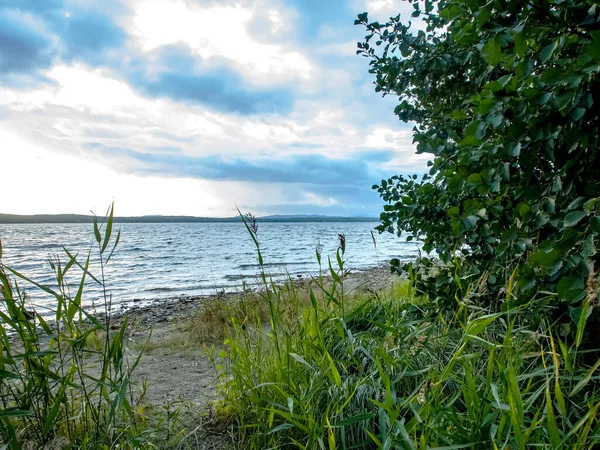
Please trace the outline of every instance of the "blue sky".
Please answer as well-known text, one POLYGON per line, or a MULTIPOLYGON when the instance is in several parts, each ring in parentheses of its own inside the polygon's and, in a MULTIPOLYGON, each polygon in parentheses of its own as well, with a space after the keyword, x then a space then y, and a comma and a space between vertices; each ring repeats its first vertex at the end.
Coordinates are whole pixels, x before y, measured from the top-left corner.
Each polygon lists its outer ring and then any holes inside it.
POLYGON ((22 214, 103 212, 114 199, 118 215, 163 214, 167 215, 234 216, 236 206, 259 215, 274 214, 378 215, 383 205, 370 186, 395 173, 424 172, 427 159, 414 154, 410 127, 393 116, 394 99, 375 94, 366 59, 355 55, 356 45, 365 32, 352 24, 357 14, 368 10, 372 19, 383 20, 398 13, 410 14, 411 4, 397 0, 244 0, 233 2, 222 0, 0 0, 0 148, 5 194, 0 205, 0 212, 22 214))

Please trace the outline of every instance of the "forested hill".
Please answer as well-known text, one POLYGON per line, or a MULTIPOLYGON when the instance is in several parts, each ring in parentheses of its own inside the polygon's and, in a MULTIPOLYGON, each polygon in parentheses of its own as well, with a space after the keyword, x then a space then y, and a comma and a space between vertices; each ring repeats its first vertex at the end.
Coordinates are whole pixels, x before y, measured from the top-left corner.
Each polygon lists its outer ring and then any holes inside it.
MULTIPOLYGON (((63 214, 51 215, 47 214, 35 215, 26 215, 0 214, 0 224, 20 224, 43 223, 93 223, 93 216, 89 215, 63 214)), ((202 223, 225 222, 236 222, 241 220, 239 216, 223 218, 196 217, 190 216, 170 216, 153 215, 149 216, 127 217, 114 217, 114 223, 202 223)), ((379 219, 366 217, 339 217, 315 215, 271 215, 257 218, 262 222, 369 222, 376 221, 379 219)), ((99 217, 100 222, 105 218, 99 217)))

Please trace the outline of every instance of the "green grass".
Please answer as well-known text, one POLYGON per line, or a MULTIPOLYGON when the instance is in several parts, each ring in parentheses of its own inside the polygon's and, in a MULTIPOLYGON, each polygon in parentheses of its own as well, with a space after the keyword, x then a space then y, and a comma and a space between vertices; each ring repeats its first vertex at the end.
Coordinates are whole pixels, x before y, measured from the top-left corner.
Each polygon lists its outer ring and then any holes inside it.
POLYGON ((106 293, 104 270, 120 237, 112 235, 112 207, 104 227, 94 222, 95 239, 100 261, 100 274, 93 275, 89 270, 90 255, 83 261, 66 250, 64 255, 50 262, 56 276, 56 289, 41 285, 21 274, 0 264, 0 282, 2 306, 0 312, 0 432, 3 448, 14 450, 25 448, 85 448, 89 449, 128 448, 142 448, 149 445, 149 431, 135 409, 136 395, 130 383, 132 373, 139 361, 139 355, 131 358, 127 356, 125 333, 128 323, 126 318, 116 331, 111 331, 110 297, 106 293), (51 295, 55 301, 53 321, 48 321, 29 309, 28 296, 19 286, 26 282, 33 285, 51 295), (99 284, 104 293, 104 319, 100 320, 92 316, 82 308, 83 291, 86 280, 99 284), (66 280, 67 273, 80 271, 80 280, 77 286, 70 287, 66 280))
MULTIPOLYGON (((219 386, 222 396, 215 413, 195 411, 172 402, 160 408, 140 402, 129 381, 138 361, 126 347, 127 320, 112 334, 110 313, 101 321, 91 317, 81 308, 81 287, 90 275, 86 264, 67 252, 66 261, 54 261, 58 290, 36 285, 56 298, 55 326, 27 310, 27 296, 14 279, 32 281, 0 265, 3 309, 0 313, 0 433, 5 449, 36 448, 200 448, 210 435, 235 433, 220 440, 236 448, 263 449, 277 448, 338 449, 400 448, 405 449, 591 449, 600 442, 600 350, 589 343, 594 332, 583 316, 574 324, 575 334, 564 330, 550 322, 553 312, 531 314, 532 305, 493 311, 480 308, 475 300, 459 301, 454 311, 438 311, 423 297, 416 296, 408 282, 394 283, 387 292, 349 293, 345 288, 344 238, 333 262, 323 262, 323 272, 302 290, 291 281, 277 285, 263 272, 261 293, 243 292, 237 297, 206 302, 197 314, 165 335, 165 341, 149 344, 175 352, 205 348, 221 377, 219 386), (81 284, 71 290, 64 280, 69 270, 81 270, 81 284)), ((95 227, 98 250, 105 265, 110 258, 110 220, 105 228, 95 227)), ((246 222, 262 263, 256 228, 246 222)), ((104 287, 102 273, 93 279, 104 287)), ((598 306, 589 302, 587 310, 598 306)))
MULTIPOLYGON (((234 419, 241 448, 262 449, 270 448, 343 449, 391 448, 424 449, 492 448, 505 449, 550 448, 589 449, 600 443, 600 424, 597 417, 600 406, 600 351, 594 348, 579 348, 579 342, 564 342, 560 331, 543 317, 532 317, 527 308, 493 314, 466 302, 454 313, 438 313, 422 298, 416 298, 407 283, 398 285, 391 291, 367 298, 349 299, 343 295, 343 252, 339 249, 336 270, 329 268, 334 282, 326 286, 321 279, 314 280, 307 305, 292 284, 276 286, 264 275, 263 303, 269 306, 268 320, 250 311, 243 321, 233 316, 227 341, 229 365, 223 369, 221 413, 234 419)), ((256 232, 251 230, 257 246, 256 232)))

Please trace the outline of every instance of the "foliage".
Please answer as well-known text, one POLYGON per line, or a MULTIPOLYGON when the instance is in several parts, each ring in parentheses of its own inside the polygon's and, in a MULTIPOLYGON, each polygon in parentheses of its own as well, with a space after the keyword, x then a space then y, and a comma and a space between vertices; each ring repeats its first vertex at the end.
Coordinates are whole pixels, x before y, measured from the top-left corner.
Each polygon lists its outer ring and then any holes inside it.
POLYGON ((408 265, 420 289, 426 289, 431 298, 447 307, 477 297, 481 304, 507 308, 533 301, 530 306, 548 303, 556 307, 554 315, 569 313, 573 321, 564 320, 563 335, 597 309, 599 255, 597 251, 600 228, 600 81, 600 17, 596 2, 581 0, 455 0, 415 2, 413 17, 423 19, 427 30, 414 31, 396 16, 384 24, 369 21, 366 12, 354 23, 365 26, 368 34, 357 52, 369 58, 377 93, 398 95, 399 104, 394 111, 401 121, 414 123, 414 139, 418 153, 431 155, 429 172, 422 177, 395 176, 375 187, 386 203, 378 230, 405 233, 408 239, 423 240, 423 249, 430 255, 422 260, 424 271, 408 265), (479 278, 483 281, 477 292, 468 289, 479 278), (441 260, 436 267, 431 257, 441 260), (510 296, 503 295, 511 284, 510 296))
POLYGON ((600 423, 597 418, 600 407, 600 360, 591 365, 586 363, 588 352, 566 343, 556 335, 556 327, 544 320, 535 333, 530 331, 528 314, 521 308, 495 314, 470 304, 447 323, 442 316, 428 309, 424 299, 418 298, 406 283, 389 292, 365 298, 352 298, 343 293, 343 273, 339 265, 331 285, 323 284, 323 277, 313 280, 314 291, 310 289, 311 304, 303 307, 292 284, 274 286, 264 275, 264 301, 273 305, 267 331, 256 313, 241 319, 233 318, 228 340, 229 370, 223 372, 221 413, 234 418, 243 448, 357 449, 504 448, 592 448, 600 442, 600 423))
POLYGON ((115 324, 111 314, 111 299, 106 290, 104 271, 118 243, 120 232, 115 238, 112 232, 113 208, 103 228, 94 219, 94 231, 100 262, 101 273, 94 276, 90 271, 90 253, 82 263, 77 256, 65 249, 65 261, 59 257, 50 262, 56 277, 56 288, 44 286, 0 263, 0 282, 2 305, 0 312, 0 434, 6 449, 37 448, 140 448, 149 445, 143 419, 137 416, 131 382, 131 374, 139 361, 141 353, 130 363, 126 343, 127 318, 120 324, 115 324), (32 284, 53 297, 55 301, 53 321, 47 321, 48 317, 34 311, 29 303, 29 296, 22 289, 17 280, 32 284), (101 320, 89 314, 82 306, 85 285, 88 280, 99 284, 104 292, 104 315, 101 320), (67 282, 67 276, 77 270, 81 273, 78 285, 72 290, 67 282))

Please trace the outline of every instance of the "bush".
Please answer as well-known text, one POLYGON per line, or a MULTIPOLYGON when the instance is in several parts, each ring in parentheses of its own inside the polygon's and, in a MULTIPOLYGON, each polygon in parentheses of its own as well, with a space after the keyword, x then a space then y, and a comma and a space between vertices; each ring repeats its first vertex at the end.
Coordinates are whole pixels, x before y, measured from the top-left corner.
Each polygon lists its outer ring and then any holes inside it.
POLYGON ((600 82, 600 22, 595 4, 586 1, 454 0, 413 2, 414 16, 425 20, 427 30, 414 32, 396 16, 384 24, 369 21, 366 12, 354 23, 363 25, 368 33, 357 52, 370 59, 371 72, 376 76, 376 91, 400 97, 395 112, 400 120, 413 123, 417 153, 431 154, 430 171, 421 178, 397 175, 374 186, 386 203, 379 230, 406 234, 407 238, 421 240, 428 255, 418 266, 406 265, 418 287, 445 308, 461 307, 456 299, 471 300, 497 311, 528 303, 539 318, 547 313, 565 323, 560 335, 581 341, 573 324, 597 319, 600 216, 600 82), (478 292, 470 290, 476 280, 481 280, 478 292), (432 268, 432 258, 439 258, 440 264, 432 268))

